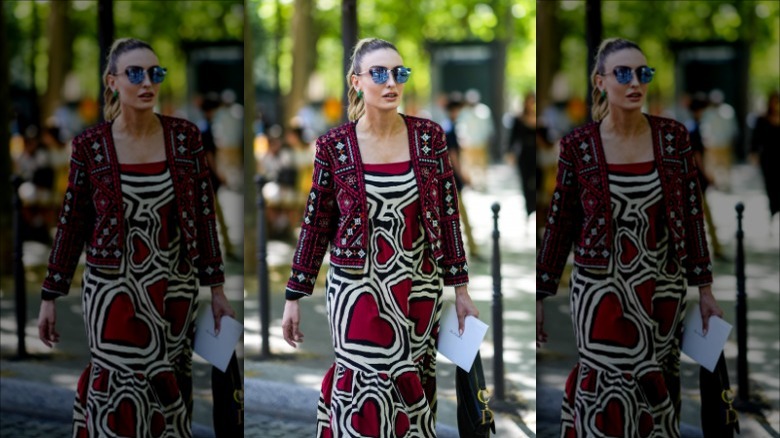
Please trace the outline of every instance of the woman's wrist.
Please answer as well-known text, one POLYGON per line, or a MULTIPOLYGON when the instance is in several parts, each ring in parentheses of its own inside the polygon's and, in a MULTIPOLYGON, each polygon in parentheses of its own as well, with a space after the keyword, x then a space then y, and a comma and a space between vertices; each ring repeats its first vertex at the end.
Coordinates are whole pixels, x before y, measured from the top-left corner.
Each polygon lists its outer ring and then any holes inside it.
POLYGON ((699 291, 700 295, 705 295, 707 294, 712 295, 712 289, 711 285, 712 284, 708 285, 699 286, 699 291))
POLYGON ((223 295, 224 297, 224 289, 223 285, 219 285, 217 286, 213 286, 211 289, 212 295, 223 295))
POLYGON ((455 291, 456 295, 468 295, 468 290, 466 285, 460 285, 462 286, 457 286, 455 287, 455 291))

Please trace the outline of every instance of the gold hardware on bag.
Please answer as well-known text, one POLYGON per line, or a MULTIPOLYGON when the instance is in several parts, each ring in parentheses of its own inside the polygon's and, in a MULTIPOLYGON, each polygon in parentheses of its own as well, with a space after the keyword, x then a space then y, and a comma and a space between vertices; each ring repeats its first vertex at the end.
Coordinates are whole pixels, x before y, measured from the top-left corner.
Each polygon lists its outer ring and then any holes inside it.
POLYGON ((730 424, 738 422, 738 416, 737 411, 733 408, 732 403, 734 399, 733 392, 729 389, 724 389, 721 394, 722 401, 727 404, 726 415, 726 419, 725 424, 730 424))
POLYGON ((482 424, 489 424, 493 421, 494 415, 492 411, 487 408, 482 411, 482 424))
POLYGON ((477 393, 477 397, 480 402, 484 404, 488 403, 491 397, 487 396, 483 396, 483 394, 491 394, 489 393, 491 392, 486 389, 484 390, 479 390, 477 393))

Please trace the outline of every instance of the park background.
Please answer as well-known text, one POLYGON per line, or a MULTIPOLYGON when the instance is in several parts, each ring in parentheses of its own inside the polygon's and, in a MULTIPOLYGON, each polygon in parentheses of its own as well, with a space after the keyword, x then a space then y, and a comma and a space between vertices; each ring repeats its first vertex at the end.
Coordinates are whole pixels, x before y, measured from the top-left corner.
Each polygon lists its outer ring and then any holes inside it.
MULTIPOLYGON (((504 352, 495 351, 493 335, 489 332, 481 352, 489 388, 494 389, 494 366, 499 355, 503 362, 505 388, 499 417, 499 436, 521 436, 533 433, 535 418, 535 352, 533 340, 533 274, 535 243, 533 222, 526 219, 515 166, 505 163, 509 133, 524 97, 535 90, 536 78, 536 2, 525 0, 428 0, 422 1, 250 0, 248 4, 253 88, 246 88, 256 101, 253 148, 245 151, 246 175, 245 255, 247 424, 259 436, 269 432, 270 416, 286 418, 289 424, 300 424, 293 437, 313 434, 317 389, 333 357, 322 294, 327 263, 321 271, 314 295, 301 303, 302 327, 307 340, 295 351, 282 340, 281 327, 284 291, 310 180, 301 177, 293 196, 300 201, 287 204, 277 198, 280 178, 271 165, 301 154, 311 167, 313 159, 312 142, 329 128, 346 122, 345 83, 346 65, 355 41, 372 36, 392 41, 413 73, 405 87, 400 112, 445 123, 443 105, 453 97, 481 96, 472 108, 479 108, 487 135, 482 148, 488 162, 479 181, 461 193, 471 219, 477 257, 470 257, 470 292, 484 320, 491 325, 492 288, 491 265, 495 260, 502 270, 504 352), (500 201, 501 261, 491 258, 493 223, 491 205, 500 201), (256 173, 265 177, 263 234, 258 236, 257 190, 250 178, 256 173), (276 396, 255 400, 253 388, 266 388, 276 396), (290 211, 280 227, 275 226, 281 210, 290 211), (290 394, 302 393, 302 408, 290 394)), ((439 436, 454 436, 454 366, 441 360, 437 368, 439 411, 439 436)), ((445 288, 444 299, 455 299, 451 288, 445 288)), ((302 164, 297 173, 311 172, 302 164)))
MULTIPOLYGON (((735 325, 725 349, 732 389, 745 390, 747 404, 761 408, 760 414, 740 413, 744 436, 780 436, 780 383, 776 377, 780 364, 780 309, 780 228, 777 215, 771 220, 761 174, 749 149, 755 119, 765 113, 769 93, 780 89, 780 3, 773 1, 714 1, 541 1, 537 3, 537 56, 538 126, 544 134, 538 136, 537 155, 542 182, 537 195, 539 220, 543 222, 557 171, 557 142, 572 128, 589 121, 591 61, 602 38, 621 37, 637 42, 656 71, 653 82, 648 85, 646 113, 674 118, 692 127, 688 105, 694 96, 710 101, 702 122, 706 167, 715 181, 706 192, 721 250, 713 259, 715 278, 713 289, 726 320, 735 325), (738 202, 744 203, 744 236, 747 307, 746 383, 739 385, 737 360, 736 295, 737 214, 734 208, 738 202)), ((545 301, 545 325, 551 340, 537 353, 537 436, 558 436, 560 407, 564 382, 577 360, 576 348, 570 316, 567 272, 556 296, 545 301)), ((701 436, 700 401, 697 364, 683 354, 681 371, 683 386, 682 419, 684 437, 701 436)), ((694 288, 688 291, 688 311, 698 305, 698 291, 694 288)))
MULTIPOLYGON (((3 1, 0 10, 0 142, 6 146, 0 149, 0 314, 0 375, 2 382, 2 436, 68 436, 75 383, 90 359, 81 310, 80 281, 76 281, 70 294, 58 300, 58 327, 63 340, 51 351, 37 337, 37 319, 41 284, 45 274, 53 225, 62 200, 69 160, 69 142, 78 132, 101 121, 102 63, 114 38, 133 37, 150 43, 168 74, 160 89, 157 113, 185 118, 204 128, 207 122, 199 106, 207 99, 218 102, 212 125, 217 146, 217 167, 226 179, 217 195, 227 220, 227 232, 221 236, 226 263, 226 292, 239 320, 243 320, 243 276, 242 253, 243 169, 242 156, 244 132, 243 118, 245 5, 243 1, 3 1), (42 185, 30 180, 20 193, 29 195, 22 206, 22 229, 17 233, 12 227, 10 175, 22 172, 25 160, 54 171, 53 181, 42 185), (20 273, 22 290, 16 288, 12 267, 16 262, 12 249, 16 236, 24 240, 20 257, 25 267, 20 273)), ((193 364, 196 435, 207 431, 212 421, 211 366, 196 356, 193 364)), ((202 289, 200 311, 209 311, 210 292, 202 289)), ((238 349, 240 359, 244 350, 241 342, 238 349)), ((75 276, 80 277, 83 261, 75 276)))

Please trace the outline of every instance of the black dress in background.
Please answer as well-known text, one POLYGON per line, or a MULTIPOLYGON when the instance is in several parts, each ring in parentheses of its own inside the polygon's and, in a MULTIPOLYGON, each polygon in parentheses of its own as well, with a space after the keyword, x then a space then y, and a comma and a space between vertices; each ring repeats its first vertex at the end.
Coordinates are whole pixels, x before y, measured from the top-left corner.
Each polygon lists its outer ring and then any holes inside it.
POLYGON ((780 145, 778 145, 777 140, 780 136, 780 125, 773 125, 767 117, 760 117, 757 120, 752 139, 752 151, 759 153, 759 161, 765 184, 771 215, 773 216, 780 211, 780 172, 778 172, 777 166, 780 161, 780 145))
POLYGON ((529 216, 536 211, 536 176, 539 171, 537 167, 536 154, 536 130, 535 126, 527 126, 520 117, 517 117, 513 126, 510 138, 510 147, 516 158, 516 161, 520 175, 521 188, 525 200, 527 215, 529 216))

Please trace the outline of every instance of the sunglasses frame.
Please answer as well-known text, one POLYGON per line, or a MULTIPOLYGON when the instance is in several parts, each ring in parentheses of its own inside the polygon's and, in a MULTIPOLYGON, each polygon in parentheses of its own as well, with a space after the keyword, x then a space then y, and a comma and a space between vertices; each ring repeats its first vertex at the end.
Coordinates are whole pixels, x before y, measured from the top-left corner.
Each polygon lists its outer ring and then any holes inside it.
POLYGON ((115 75, 124 74, 133 85, 141 85, 148 74, 151 84, 159 84, 163 82, 167 74, 167 69, 158 65, 145 69, 139 66, 128 66, 123 73, 116 73, 115 75))
POLYGON ((408 81, 412 71, 411 67, 399 66, 389 69, 383 66, 376 66, 374 67, 370 67, 367 72, 355 73, 358 76, 368 73, 370 74, 373 82, 378 85, 386 84, 389 79, 391 72, 396 83, 400 84, 404 84, 408 81))
MULTIPOLYGON (((656 69, 645 65, 632 69, 626 66, 616 66, 611 74, 614 75, 618 83, 625 85, 630 84, 633 79, 634 75, 636 75, 638 81, 642 84, 647 84, 653 81, 656 69)), ((610 73, 603 73, 600 75, 605 76, 610 73)))

